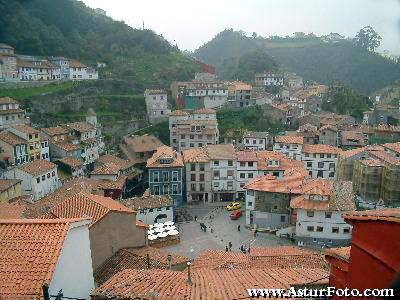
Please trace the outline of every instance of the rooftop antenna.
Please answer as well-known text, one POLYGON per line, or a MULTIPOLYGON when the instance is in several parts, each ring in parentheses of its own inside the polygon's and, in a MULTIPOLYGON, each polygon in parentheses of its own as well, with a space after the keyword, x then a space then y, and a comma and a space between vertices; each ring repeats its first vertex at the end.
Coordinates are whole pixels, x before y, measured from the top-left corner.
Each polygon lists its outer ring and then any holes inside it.
POLYGON ((146 29, 145 28, 145 25, 143 20, 142 26, 142 30, 146 29))

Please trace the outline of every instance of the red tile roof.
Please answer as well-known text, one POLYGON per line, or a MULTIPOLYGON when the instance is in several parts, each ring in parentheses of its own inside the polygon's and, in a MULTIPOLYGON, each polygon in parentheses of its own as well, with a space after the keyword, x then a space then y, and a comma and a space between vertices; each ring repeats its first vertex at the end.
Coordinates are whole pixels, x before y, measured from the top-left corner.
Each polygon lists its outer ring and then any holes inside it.
POLYGON ((368 151, 368 152, 384 150, 382 146, 378 145, 370 145, 368 146, 367 146, 350 150, 347 151, 343 151, 339 153, 339 156, 346 159, 347 158, 349 158, 361 153, 364 152, 368 151))
POLYGON ((6 191, 8 189, 12 187, 21 182, 21 180, 17 179, 0 179, 0 192, 6 191))
POLYGON ((27 141, 26 141, 14 134, 10 132, 5 131, 1 131, 3 132, 0 132, 0 140, 8 144, 13 146, 16 145, 27 144, 27 141))
POLYGON ((38 219, 32 220, 25 219, 23 220, 0 220, 0 298, 5 300, 22 299, 38 299, 42 292, 42 284, 51 282, 61 251, 71 223, 84 220, 69 219, 43 220, 38 219))
POLYGON ((57 166, 53 163, 46 160, 39 159, 21 166, 20 165, 19 169, 33 176, 41 175, 42 174, 50 171, 57 168, 57 166))
POLYGON ((121 167, 120 166, 113 163, 107 163, 95 168, 90 174, 91 175, 118 175, 121 169, 121 167))
POLYGON ((236 154, 238 163, 239 162, 255 162, 258 160, 257 157, 257 153, 256 151, 252 151, 248 150, 250 151, 237 151, 236 154))
POLYGON ((383 161, 388 164, 396 166, 400 166, 400 158, 398 158, 391 154, 385 151, 374 151, 370 153, 372 156, 377 158, 383 161))
POLYGON ((0 203, 0 219, 21 219, 26 208, 25 205, 21 204, 2 202, 4 203, 0 203))
POLYGON ((92 221, 91 226, 95 224, 103 218, 110 212, 135 213, 132 209, 126 207, 119 202, 114 200, 111 198, 95 195, 79 193, 63 201, 50 209, 49 213, 45 215, 45 217, 56 218, 73 218, 90 217, 92 221))
POLYGON ((189 149, 182 151, 182 153, 183 159, 185 163, 205 163, 210 161, 210 156, 209 158, 207 151, 206 152, 205 148, 192 148, 194 149, 189 149))
POLYGON ((337 154, 341 152, 341 149, 330 145, 318 144, 315 145, 307 144, 303 146, 302 152, 305 153, 309 153, 328 154, 337 154))
POLYGON ((329 257, 334 257, 339 259, 344 260, 348 262, 350 258, 351 247, 350 246, 348 247, 330 248, 325 250, 325 255, 329 257))
POLYGON ((18 104, 18 102, 12 98, 8 97, 0 97, 0 104, 18 104))
POLYGON ((28 134, 38 134, 39 132, 39 131, 27 125, 23 124, 17 124, 19 125, 14 125, 11 127, 21 132, 28 134))
POLYGON ((171 147, 163 145, 163 146, 159 147, 153 155, 152 157, 147 160, 147 163, 146 167, 149 168, 166 168, 183 167, 184 165, 183 160, 181 154, 176 151, 171 147), (167 164, 163 164, 159 162, 159 159, 163 159, 161 158, 171 159, 171 163, 167 164))
POLYGON ((64 164, 70 166, 74 168, 78 168, 83 166, 84 163, 83 160, 72 157, 64 157, 64 158, 57 160, 64 164))
POLYGON ((163 146, 163 144, 159 139, 152 135, 143 135, 141 136, 125 137, 123 142, 127 145, 129 150, 131 150, 136 153, 149 152, 155 151, 156 150, 161 146, 163 146))
POLYGON ((64 128, 60 126, 55 126, 57 127, 40 128, 42 129, 40 130, 50 136, 52 136, 66 134, 69 132, 64 128))
POLYGON ((161 250, 151 247, 143 247, 139 248, 125 248, 120 250, 107 260, 95 271, 94 275, 96 283, 100 285, 122 270, 129 269, 135 269, 142 270, 148 268, 147 257, 147 253, 149 256, 149 264, 151 269, 168 269, 169 267, 168 254, 171 258, 171 266, 182 265, 189 261, 189 258, 172 253, 165 252, 161 250))
POLYGON ((343 216, 345 220, 364 221, 384 221, 391 222, 400 223, 400 208, 394 208, 392 209, 374 210, 356 211, 350 212, 343 215, 343 216))
POLYGON ((182 110, 174 110, 176 111, 172 111, 169 115, 170 116, 189 116, 189 113, 186 112, 182 110))
POLYGON ((388 149, 394 152, 399 153, 400 153, 400 142, 396 142, 398 143, 387 143, 382 145, 383 147, 388 149))
POLYGON ((197 110, 196 110, 192 113, 197 114, 216 114, 216 110, 209 108, 202 108, 197 110))
POLYGON ((285 136, 276 136, 275 139, 275 143, 293 144, 303 144, 303 137, 301 136, 291 136, 287 135, 285 136))

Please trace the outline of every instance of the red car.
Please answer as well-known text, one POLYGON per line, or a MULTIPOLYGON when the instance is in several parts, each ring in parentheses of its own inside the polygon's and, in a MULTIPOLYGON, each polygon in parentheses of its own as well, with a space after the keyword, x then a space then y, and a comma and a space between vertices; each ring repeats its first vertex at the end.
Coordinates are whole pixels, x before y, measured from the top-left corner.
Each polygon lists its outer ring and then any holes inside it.
POLYGON ((231 220, 238 220, 242 215, 243 214, 241 210, 235 210, 237 211, 233 211, 230 216, 231 220))

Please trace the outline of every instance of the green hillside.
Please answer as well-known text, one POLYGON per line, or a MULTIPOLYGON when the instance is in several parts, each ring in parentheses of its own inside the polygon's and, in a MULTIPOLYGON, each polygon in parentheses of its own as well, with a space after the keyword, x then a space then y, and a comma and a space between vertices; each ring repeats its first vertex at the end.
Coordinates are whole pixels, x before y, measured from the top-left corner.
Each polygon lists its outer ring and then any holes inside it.
POLYGON ((124 23, 98 13, 94 10, 85 6, 82 2, 73 0, 0 0, 0 41, 14 46, 19 54, 64 56, 79 59, 88 64, 94 64, 99 61, 104 62, 110 67, 102 73, 111 78, 124 78, 132 80, 139 84, 168 86, 170 81, 176 79, 180 80, 191 77, 197 68, 188 57, 182 55, 179 50, 172 46, 164 38, 149 30, 133 29, 124 23))
POLYGON ((400 78, 400 64, 396 64, 378 55, 355 46, 350 41, 346 40, 334 43, 325 43, 317 36, 306 36, 302 38, 288 38, 274 37, 270 38, 256 37, 247 37, 244 33, 228 29, 220 33, 207 43, 194 52, 194 56, 208 63, 215 65, 220 75, 224 76, 232 72, 225 60, 236 61, 251 51, 263 51, 272 58, 280 67, 294 71, 309 80, 314 80, 326 84, 330 84, 335 81, 340 81, 364 93, 369 93, 386 86, 400 78))

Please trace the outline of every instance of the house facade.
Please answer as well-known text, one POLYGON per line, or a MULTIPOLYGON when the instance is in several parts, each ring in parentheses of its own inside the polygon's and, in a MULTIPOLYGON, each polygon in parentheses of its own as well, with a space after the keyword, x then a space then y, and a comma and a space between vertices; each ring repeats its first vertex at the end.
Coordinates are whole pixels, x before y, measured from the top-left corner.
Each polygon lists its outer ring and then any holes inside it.
MULTIPOLYGON (((12 133, 16 135, 27 142, 28 146, 28 151, 29 161, 33 162, 31 161, 37 160, 42 158, 41 153, 42 155, 42 149, 40 133, 39 131, 27 125, 21 124, 19 125, 15 125, 11 126, 8 130, 12 133)), ((47 149, 43 149, 43 153, 49 152, 49 150, 47 149)))
POLYGON ((21 196, 21 180, 15 179, 0 179, 0 203, 5 202, 7 202, 12 199, 21 196))
POLYGON ((319 248, 337 246, 345 246, 350 242, 352 229, 351 226, 344 221, 342 214, 356 209, 353 192, 352 183, 348 181, 340 181, 321 179, 311 179, 304 183, 302 189, 302 195, 293 198, 290 203, 292 211, 292 222, 295 222, 296 227, 295 234, 295 240, 299 246, 306 246, 314 248, 319 248))
POLYGON ((327 145, 304 145, 302 150, 301 159, 304 163, 304 167, 308 170, 310 175, 313 178, 319 178, 332 179, 336 178, 336 173, 338 161, 338 156, 342 149, 327 145))
POLYGON ((49 194, 58 188, 61 184, 58 177, 57 169, 57 165, 54 164, 46 160, 39 159, 16 168, 5 173, 6 178, 13 179, 18 179, 22 181, 22 194, 30 196, 32 201, 36 201, 49 194))
POLYGON ((301 160, 301 156, 303 145, 303 137, 301 136, 291 136, 285 135, 287 136, 276 136, 275 139, 273 147, 273 151, 279 152, 287 156, 296 160, 301 160))
POLYGON ((284 77, 282 74, 270 72, 263 72, 265 73, 261 73, 255 74, 255 84, 258 86, 283 86, 284 84, 284 77))
POLYGON ((5 166, 18 166, 23 164, 29 162, 28 147, 28 143, 24 140, 12 133, 3 130, 0 134, 0 146, 2 150, 2 153, 0 153, 1 160, 5 162, 5 166))
POLYGON ((4 130, 9 128, 10 126, 20 124, 25 124, 29 123, 29 119, 26 119, 24 110, 20 109, 19 104, 17 101, 11 98, 7 97, 0 97, 0 130, 4 130))
POLYGON ((166 120, 171 111, 168 107, 168 103, 167 92, 164 90, 150 89, 146 89, 144 94, 146 106, 148 121, 153 124, 166 120))
POLYGON ((181 154, 177 152, 170 147, 166 146, 160 146, 152 157, 147 160, 147 167, 149 174, 149 189, 151 195, 170 195, 174 200, 174 206, 180 206, 186 199, 185 195, 184 174, 184 163, 181 154))

